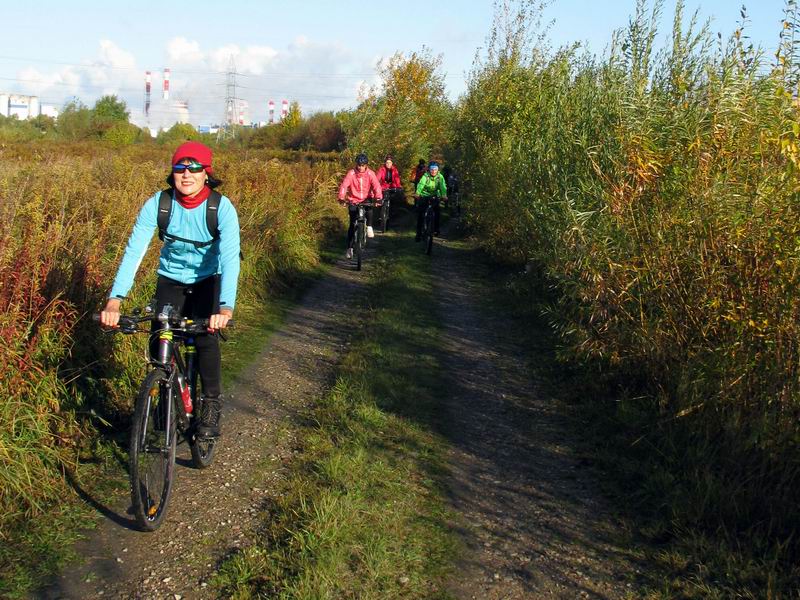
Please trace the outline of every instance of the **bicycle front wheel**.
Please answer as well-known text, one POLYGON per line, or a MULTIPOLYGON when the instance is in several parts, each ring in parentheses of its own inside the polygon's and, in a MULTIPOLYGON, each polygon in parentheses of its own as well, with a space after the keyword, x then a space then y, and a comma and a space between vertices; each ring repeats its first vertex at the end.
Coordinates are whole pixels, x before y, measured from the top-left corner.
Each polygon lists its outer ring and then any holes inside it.
POLYGON ((360 271, 362 267, 362 255, 365 242, 365 227, 364 222, 359 222, 356 231, 356 237, 354 247, 356 262, 356 268, 360 271))
POLYGON ((385 200, 382 209, 382 214, 381 218, 382 222, 382 233, 386 233, 388 228, 389 208, 389 200, 385 200))
POLYGON ((173 483, 176 451, 176 416, 171 401, 169 377, 165 371, 156 368, 146 376, 137 395, 129 449, 131 496, 134 513, 137 523, 142 530, 153 531, 159 527, 165 515, 173 483))
POLYGON ((423 241, 424 239, 424 249, 426 254, 430 255, 432 251, 433 241, 433 224, 434 218, 432 209, 428 209, 428 210, 425 216, 425 231, 423 241))

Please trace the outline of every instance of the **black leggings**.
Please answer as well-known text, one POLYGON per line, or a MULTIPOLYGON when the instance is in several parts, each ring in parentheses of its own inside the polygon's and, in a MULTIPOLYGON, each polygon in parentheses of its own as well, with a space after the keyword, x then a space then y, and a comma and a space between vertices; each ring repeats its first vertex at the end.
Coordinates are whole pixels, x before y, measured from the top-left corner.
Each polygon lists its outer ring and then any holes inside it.
MULTIPOLYGON (((184 284, 159 274, 156 289, 156 313, 160 312, 164 305, 171 304, 182 316, 195 319, 207 318, 219 312, 219 276, 212 276, 191 284, 184 284)), ((221 357, 218 337, 214 334, 195 336, 197 351, 197 368, 201 379, 203 394, 208 397, 218 397, 221 392, 221 357)), ((152 335, 150 345, 150 356, 157 360, 159 341, 158 336, 152 335)), ((159 328, 159 323, 153 321, 152 328, 154 332, 159 328)))
MULTIPOLYGON (((355 225, 358 214, 358 205, 350 204, 348 205, 349 215, 349 225, 347 237, 347 248, 352 248, 355 232, 355 225)), ((365 210, 367 222, 367 226, 373 227, 373 207, 366 207, 365 210)))
POLYGON ((434 210, 434 233, 439 234, 440 216, 440 199, 437 197, 421 197, 416 200, 417 218, 417 231, 416 236, 420 238, 422 231, 424 216, 428 203, 430 199, 434 210))

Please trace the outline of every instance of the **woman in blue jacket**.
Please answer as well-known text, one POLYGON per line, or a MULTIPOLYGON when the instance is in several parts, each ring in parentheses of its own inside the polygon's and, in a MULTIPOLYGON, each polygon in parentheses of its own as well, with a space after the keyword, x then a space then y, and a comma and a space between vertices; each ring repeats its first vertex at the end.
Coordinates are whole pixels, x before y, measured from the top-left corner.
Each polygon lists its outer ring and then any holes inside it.
MULTIPOLYGON (((228 198, 213 191, 222 183, 213 176, 211 148, 193 141, 180 145, 172 157, 172 171, 167 180, 171 188, 162 199, 161 191, 146 201, 137 218, 105 308, 101 313, 101 323, 108 327, 117 327, 120 315, 120 304, 132 286, 136 273, 157 228, 164 243, 160 253, 156 291, 157 310, 169 303, 186 317, 210 319, 210 329, 224 329, 232 317, 235 302, 240 264, 240 236, 238 218, 235 208, 228 198), (206 212, 218 202, 216 231, 210 232, 206 212), (168 216, 159 222, 160 208, 162 213, 169 211, 168 216)), ((218 338, 214 334, 196 338, 198 363, 204 399, 198 434, 209 437, 220 436, 221 390, 221 358, 218 338)), ((151 355, 156 356, 157 342, 151 348, 151 355)))

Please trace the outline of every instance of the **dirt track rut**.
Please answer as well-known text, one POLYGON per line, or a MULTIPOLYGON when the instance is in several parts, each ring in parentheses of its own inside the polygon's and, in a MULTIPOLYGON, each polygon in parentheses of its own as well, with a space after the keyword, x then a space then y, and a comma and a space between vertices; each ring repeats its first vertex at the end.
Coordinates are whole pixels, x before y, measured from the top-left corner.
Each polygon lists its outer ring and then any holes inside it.
POLYGON ((618 598, 637 597, 635 581, 639 567, 620 541, 619 525, 615 522, 593 476, 574 452, 574 435, 552 399, 540 390, 525 359, 526 353, 514 340, 517 323, 480 305, 490 295, 474 266, 475 251, 466 243, 437 243, 433 259, 439 310, 444 327, 443 369, 450 383, 443 422, 444 433, 452 445, 449 460, 452 471, 448 485, 453 506, 462 517, 458 531, 467 549, 448 586, 452 594, 458 599, 618 598))
POLYGON ((364 277, 353 270, 350 261, 342 261, 307 292, 262 353, 231 387, 223 418, 223 441, 212 466, 201 471, 190 468, 186 445, 179 447, 179 464, 176 470, 176 481, 166 521, 158 531, 151 533, 136 532, 132 517, 128 514, 129 498, 121 498, 114 507, 96 506, 105 517, 97 531, 79 544, 78 551, 86 561, 69 567, 35 598, 201 598, 214 597, 207 582, 222 557, 251 543, 264 516, 262 511, 294 452, 291 419, 298 409, 325 391, 336 363, 346 343, 348 315, 363 286, 364 277))

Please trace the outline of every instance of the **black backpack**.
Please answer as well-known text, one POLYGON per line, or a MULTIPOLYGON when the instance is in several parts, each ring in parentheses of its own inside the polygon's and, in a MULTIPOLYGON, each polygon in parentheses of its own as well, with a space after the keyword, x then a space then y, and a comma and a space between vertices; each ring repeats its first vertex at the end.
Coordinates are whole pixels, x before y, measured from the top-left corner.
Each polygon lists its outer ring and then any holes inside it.
POLYGON ((180 241, 193 244, 196 248, 200 248, 208 246, 212 244, 220 238, 218 226, 218 210, 221 199, 221 193, 212 190, 206 202, 206 223, 209 233, 212 237, 210 241, 202 242, 183 238, 167 233, 167 229, 170 221, 172 210, 172 203, 173 189, 164 190, 160 193, 157 220, 160 241, 180 241))

